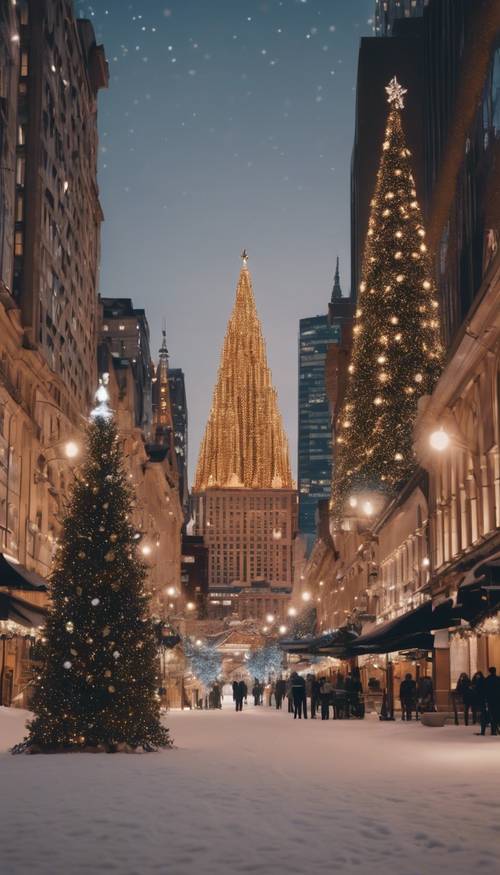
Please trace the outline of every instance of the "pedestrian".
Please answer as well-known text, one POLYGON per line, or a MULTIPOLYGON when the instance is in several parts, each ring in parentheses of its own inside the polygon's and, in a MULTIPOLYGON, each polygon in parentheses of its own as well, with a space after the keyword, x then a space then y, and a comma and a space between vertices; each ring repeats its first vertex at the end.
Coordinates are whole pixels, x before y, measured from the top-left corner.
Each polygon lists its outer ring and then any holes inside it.
POLYGON ((316 712, 320 706, 320 696, 321 688, 320 683, 317 677, 313 675, 311 683, 311 718, 316 720, 316 712))
POLYGON ((238 681, 234 680, 233 679, 232 686, 233 701, 237 701, 236 700, 238 685, 238 681))
POLYGON ((416 713, 417 719, 419 713, 430 712, 435 711, 432 678, 427 676, 420 676, 417 685, 417 706, 416 713))
POLYGON ((455 692, 455 696, 462 702, 465 726, 468 726, 469 711, 471 710, 472 704, 472 693, 471 680, 466 672, 462 672, 457 681, 455 692))
POLYGON ((301 719, 303 714, 305 719, 307 719, 306 689, 305 680, 297 672, 293 672, 291 676, 292 684, 292 691, 294 711, 294 719, 298 718, 301 719))
POLYGON ((484 674, 480 671, 476 671, 471 680, 471 701, 473 724, 474 724, 480 720, 484 690, 483 688, 484 682, 484 674))
POLYGON ((281 709, 283 699, 286 693, 286 683, 284 679, 281 678, 276 681, 275 691, 275 695, 276 709, 281 709))
POLYGON ((259 699, 260 693, 259 681, 255 678, 254 683, 252 690, 252 694, 254 698, 254 706, 258 706, 260 703, 259 699))
POLYGON ((350 681, 349 702, 350 710, 354 717, 360 718, 364 718, 364 704, 362 698, 363 691, 359 668, 355 668, 352 672, 350 681))
POLYGON ((247 692, 248 692, 246 683, 242 679, 237 683, 236 696, 236 700, 235 698, 237 712, 243 710, 243 701, 247 696, 247 692))
POLYGON ((213 694, 213 707, 216 709, 221 709, 222 705, 222 698, 221 689, 217 681, 213 686, 212 692, 213 694))
MULTIPOLYGON (((497 735, 500 722, 500 679, 497 675, 496 667, 493 666, 488 669, 488 676, 485 678, 483 686, 484 692, 484 701, 485 707, 482 712, 487 711, 491 730, 491 735, 497 735)), ((481 725, 481 735, 485 735, 486 724, 482 720, 481 725)))
POLYGON ((290 676, 287 681, 286 690, 286 694, 288 705, 288 713, 293 713, 294 708, 293 707, 292 679, 290 676))
POLYGON ((267 703, 268 707, 272 707, 272 703, 273 695, 275 698, 276 694, 276 686, 274 681, 270 681, 267 687, 267 703))
POLYGON ((321 714, 321 720, 329 720, 329 709, 334 691, 334 687, 329 678, 323 677, 320 682, 320 692, 321 714))
POLYGON ((416 683, 413 679, 411 673, 407 673, 405 676, 405 680, 400 684, 400 694, 399 694, 402 712, 402 720, 411 721, 413 711, 416 707, 416 683))

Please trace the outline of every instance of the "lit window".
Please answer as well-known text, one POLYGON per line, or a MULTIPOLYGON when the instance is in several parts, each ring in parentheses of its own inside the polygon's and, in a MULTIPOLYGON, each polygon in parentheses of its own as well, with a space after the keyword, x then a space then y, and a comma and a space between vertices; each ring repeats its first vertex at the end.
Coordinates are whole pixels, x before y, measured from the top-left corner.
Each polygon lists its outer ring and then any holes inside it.
POLYGON ((16 184, 23 186, 25 183, 25 158, 21 156, 18 156, 16 164, 16 184))
POLYGON ((20 73, 21 77, 27 77, 29 70, 28 58, 28 54, 27 50, 22 50, 21 54, 20 73))
POLYGON ((125 325, 124 324, 120 324, 119 326, 119 330, 122 331, 126 330, 125 329, 125 325))
POLYGON ((14 254, 17 256, 23 256, 23 236, 22 231, 15 231, 15 239, 14 254))

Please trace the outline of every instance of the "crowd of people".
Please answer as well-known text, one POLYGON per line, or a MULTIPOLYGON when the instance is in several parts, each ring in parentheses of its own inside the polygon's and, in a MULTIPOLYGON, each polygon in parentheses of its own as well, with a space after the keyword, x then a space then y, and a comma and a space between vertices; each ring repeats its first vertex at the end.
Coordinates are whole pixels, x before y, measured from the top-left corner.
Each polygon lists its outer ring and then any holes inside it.
MULTIPOLYGON (((363 692, 359 669, 354 669, 345 675, 339 672, 330 677, 316 677, 313 673, 304 677, 293 671, 287 679, 281 677, 266 684, 255 677, 251 691, 255 707, 263 706, 265 699, 268 706, 281 710, 285 701, 294 719, 320 718, 328 721, 331 712, 333 719, 363 718, 365 711, 363 692)), ((458 709, 462 707, 465 725, 480 723, 480 735, 485 735, 488 725, 493 736, 500 733, 500 680, 494 667, 490 667, 486 677, 478 670, 471 679, 464 671, 459 677, 453 696, 456 723, 458 723, 458 709)), ((432 679, 423 675, 417 681, 407 672, 399 688, 402 721, 410 721, 421 713, 435 710, 432 679)), ((242 711, 244 703, 248 702, 249 689, 245 680, 233 680, 232 691, 236 711, 242 711)), ((223 688, 216 681, 210 690, 205 707, 222 708, 223 688)))
POLYGON ((469 725, 469 718, 472 717, 472 724, 480 723, 480 735, 485 735, 488 724, 492 735, 498 735, 500 726, 500 678, 497 674, 496 667, 491 666, 488 670, 486 678, 481 671, 477 671, 471 679, 465 671, 459 676, 455 692, 455 713, 457 719, 457 699, 462 705, 465 725, 469 725))

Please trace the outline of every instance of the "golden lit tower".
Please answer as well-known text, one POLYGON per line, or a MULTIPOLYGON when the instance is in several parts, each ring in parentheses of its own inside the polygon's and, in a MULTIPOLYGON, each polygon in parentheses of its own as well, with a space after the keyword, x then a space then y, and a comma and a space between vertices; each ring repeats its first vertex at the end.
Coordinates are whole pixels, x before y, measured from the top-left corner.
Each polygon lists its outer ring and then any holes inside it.
POLYGON ((287 488, 292 485, 287 442, 267 361, 265 345, 254 299, 246 252, 242 254, 243 263, 238 283, 235 304, 228 324, 210 413, 199 456, 195 485, 195 491, 202 491, 208 487, 287 488))
POLYGON ((257 578, 288 584, 292 579, 291 544, 295 522, 295 493, 292 482, 287 441, 267 360, 265 345, 254 299, 247 254, 244 250, 234 306, 227 328, 210 412, 199 456, 194 488, 198 531, 204 534, 210 549, 210 585, 217 586, 238 582, 248 584, 257 578))

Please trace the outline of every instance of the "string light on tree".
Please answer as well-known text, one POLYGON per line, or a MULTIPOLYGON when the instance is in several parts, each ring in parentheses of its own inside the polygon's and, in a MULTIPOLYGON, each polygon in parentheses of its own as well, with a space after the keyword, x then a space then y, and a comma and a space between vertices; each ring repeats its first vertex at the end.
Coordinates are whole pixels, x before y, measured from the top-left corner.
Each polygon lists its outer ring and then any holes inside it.
POLYGON ((357 307, 363 313, 362 328, 360 319, 355 320, 351 361, 349 368, 344 403, 337 420, 337 434, 343 434, 337 448, 332 489, 332 509, 338 524, 350 504, 349 497, 358 492, 393 494, 399 483, 409 476, 415 465, 412 443, 412 435, 418 400, 422 395, 431 393, 440 371, 442 355, 439 321, 432 301, 437 301, 431 257, 423 240, 425 232, 417 198, 409 151, 406 145, 401 116, 407 91, 394 76, 386 87, 389 110, 375 190, 372 200, 364 256, 357 307), (348 418, 349 429, 342 429, 342 424, 348 418), (433 319, 424 318, 432 310, 433 319))
POLYGON ((168 732, 161 726, 157 693, 157 651, 153 625, 148 613, 148 599, 144 589, 145 567, 137 558, 135 533, 130 523, 132 498, 122 465, 121 452, 104 378, 96 394, 97 403, 88 426, 86 459, 75 480, 51 578, 51 605, 46 628, 43 666, 36 681, 32 706, 34 718, 29 726, 28 749, 39 751, 95 749, 113 751, 128 747, 149 750, 170 744, 168 732))

